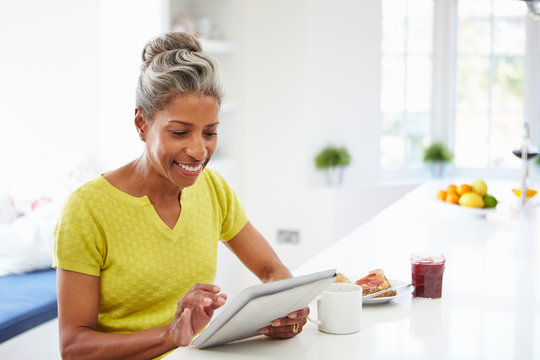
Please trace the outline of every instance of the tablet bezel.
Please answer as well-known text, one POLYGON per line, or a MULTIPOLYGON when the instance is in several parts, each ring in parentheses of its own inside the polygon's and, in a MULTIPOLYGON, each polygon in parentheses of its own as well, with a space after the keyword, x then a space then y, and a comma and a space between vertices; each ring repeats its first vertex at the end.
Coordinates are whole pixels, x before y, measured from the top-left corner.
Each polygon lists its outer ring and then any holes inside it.
POLYGON ((192 346, 202 349, 208 347, 215 346, 249 337, 257 335, 261 328, 252 328, 254 324, 265 323, 267 327, 271 322, 277 318, 287 316, 290 312, 298 310, 305 307, 332 282, 336 277, 336 269, 319 272, 262 284, 249 287, 244 290, 210 323, 206 329, 193 340, 192 346), (255 316, 261 317, 255 321, 251 321, 242 325, 242 329, 241 333, 250 335, 235 336, 235 333, 228 334, 220 332, 225 331, 229 331, 225 325, 235 321, 235 317, 246 307, 257 299, 269 296, 271 296, 263 301, 271 301, 273 297, 277 298, 280 294, 292 289, 306 287, 298 291, 294 294, 286 295, 290 297, 289 307, 285 304, 282 305, 284 313, 280 313, 278 317, 268 318, 269 314, 263 311, 255 316), (225 342, 212 340, 221 337, 234 337, 225 342), (300 308, 290 308, 293 304, 300 308))

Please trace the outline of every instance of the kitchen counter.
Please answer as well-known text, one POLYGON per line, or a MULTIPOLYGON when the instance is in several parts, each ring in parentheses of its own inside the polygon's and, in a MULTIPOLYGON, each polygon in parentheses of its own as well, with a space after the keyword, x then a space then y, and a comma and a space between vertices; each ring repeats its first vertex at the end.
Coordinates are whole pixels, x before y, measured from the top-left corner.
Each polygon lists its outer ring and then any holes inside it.
MULTIPOLYGON (((433 182, 420 186, 336 243, 294 271, 298 275, 335 268, 353 280, 376 268, 383 268, 388 278, 409 282, 411 278, 409 257, 412 251, 430 250, 444 252, 446 259, 442 299, 420 299, 406 295, 384 304, 364 305, 361 332, 349 335, 330 335, 318 331, 315 325, 308 323, 300 335, 290 340, 271 340, 261 336, 226 345, 203 350, 186 347, 175 350, 165 359, 274 359, 278 358, 307 359, 540 359, 540 207, 518 207, 516 198, 508 195, 513 183, 494 183, 489 192, 501 200, 497 211, 476 211, 434 200, 436 190, 448 184, 449 180, 442 182, 433 182)), ((311 312, 317 313, 314 305, 311 312)))

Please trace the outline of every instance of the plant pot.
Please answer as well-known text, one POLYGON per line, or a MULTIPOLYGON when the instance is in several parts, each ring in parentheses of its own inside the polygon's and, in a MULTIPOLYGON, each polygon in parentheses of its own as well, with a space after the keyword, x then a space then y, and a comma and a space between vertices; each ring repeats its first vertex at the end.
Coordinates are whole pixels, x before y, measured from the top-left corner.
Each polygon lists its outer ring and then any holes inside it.
POLYGON ((339 167, 328 168, 325 170, 325 174, 326 182, 328 186, 340 186, 343 184, 345 167, 339 167))
POLYGON ((441 162, 437 161, 435 162, 431 162, 430 164, 430 168, 431 176, 437 178, 441 178, 445 177, 447 165, 445 162, 441 162))

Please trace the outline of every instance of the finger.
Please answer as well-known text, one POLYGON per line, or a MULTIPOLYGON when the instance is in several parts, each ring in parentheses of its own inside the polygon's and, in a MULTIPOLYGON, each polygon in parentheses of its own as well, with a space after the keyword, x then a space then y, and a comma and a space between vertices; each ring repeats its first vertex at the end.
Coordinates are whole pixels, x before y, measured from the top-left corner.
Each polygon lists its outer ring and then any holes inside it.
POLYGON ((193 334, 191 326, 191 311, 189 308, 185 308, 180 318, 179 325, 180 330, 181 334, 179 341, 179 346, 186 346, 190 344, 193 334))
POLYGON ((210 298, 206 297, 198 301, 194 301, 187 304, 187 307, 190 307, 194 311, 198 313, 205 313, 210 319, 213 315, 215 310, 225 304, 225 298, 221 297, 216 298, 217 300, 213 300, 210 298))
POLYGON ((206 291, 198 291, 188 294, 183 297, 181 301, 184 306, 188 306, 192 307, 197 306, 207 307, 212 305, 221 306, 225 303, 225 298, 224 298, 218 294, 210 293, 206 291))
POLYGON ((220 307, 226 303, 227 297, 225 294, 219 294, 213 301, 212 306, 211 306, 214 310, 220 307))
POLYGON ((307 321, 305 317, 303 317, 296 319, 282 318, 274 320, 271 325, 273 327, 292 326, 292 325, 297 324, 304 325, 307 321))
POLYGON ((273 327, 266 327, 262 329, 261 329, 260 333, 269 337, 274 338, 290 338, 295 336, 299 334, 302 330, 302 326, 298 325, 297 329, 296 327, 296 332, 292 332, 295 328, 294 324, 289 326, 273 327))
POLYGON ((189 296, 191 297, 183 298, 180 303, 179 301, 178 308, 181 308, 180 311, 183 311, 184 308, 192 308, 190 309, 199 308, 203 308, 207 306, 210 306, 213 302, 211 298, 206 296, 189 296))
POLYGON ((295 323, 295 324, 284 326, 276 327, 272 327, 273 333, 279 334, 282 333, 296 333, 300 332, 303 326, 304 325, 298 324, 300 323, 295 323))
POLYGON ((206 312, 207 316, 212 317, 214 313, 214 311, 224 305, 226 301, 227 296, 226 298, 225 294, 219 294, 225 296, 221 296, 209 306, 204 307, 204 308, 206 312))
POLYGON ((208 292, 209 291, 197 290, 190 295, 190 297, 203 297, 208 298, 212 300, 212 303, 218 303, 223 304, 227 298, 225 294, 208 292))
POLYGON ((288 318, 292 319, 296 319, 305 318, 309 315, 310 311, 309 307, 306 307, 306 308, 293 312, 288 315, 288 318))
POLYGON ((181 326, 190 325, 191 317, 191 313, 192 315, 191 309, 187 308, 185 308, 181 315, 180 320, 180 324, 181 326))
POLYGON ((218 293, 221 291, 220 287, 216 285, 213 284, 197 283, 192 286, 191 290, 198 290, 205 291, 217 294, 218 293))

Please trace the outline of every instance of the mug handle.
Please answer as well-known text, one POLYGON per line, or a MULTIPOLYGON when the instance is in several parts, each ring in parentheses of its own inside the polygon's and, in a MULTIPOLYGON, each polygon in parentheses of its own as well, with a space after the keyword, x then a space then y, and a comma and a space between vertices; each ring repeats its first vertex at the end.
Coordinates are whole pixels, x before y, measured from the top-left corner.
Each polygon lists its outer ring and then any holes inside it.
MULTIPOLYGON (((317 319, 310 315, 314 312, 311 311, 310 312, 310 314, 308 314, 307 319, 312 323, 318 326, 322 324, 322 322, 321 321, 317 319)), ((311 306, 312 304, 311 302, 308 306, 310 307, 310 310, 311 310, 311 306)), ((319 298, 320 297, 317 297, 317 302, 319 298)))
POLYGON ((308 314, 307 318, 309 321, 317 325, 321 325, 323 323, 319 320, 314 318, 309 315, 308 314))

